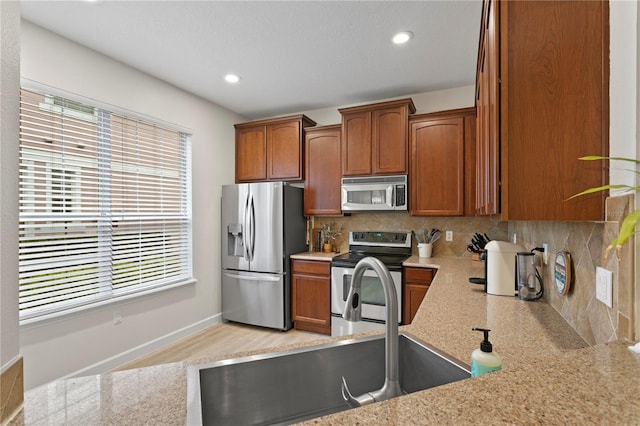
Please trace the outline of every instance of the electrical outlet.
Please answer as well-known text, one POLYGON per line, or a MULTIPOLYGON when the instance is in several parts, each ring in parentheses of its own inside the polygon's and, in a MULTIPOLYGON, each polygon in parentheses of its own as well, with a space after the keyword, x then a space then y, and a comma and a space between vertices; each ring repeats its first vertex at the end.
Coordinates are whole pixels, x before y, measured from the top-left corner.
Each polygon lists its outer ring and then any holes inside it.
POLYGON ((548 265, 548 254, 549 250, 548 245, 547 243, 543 243, 542 246, 544 250, 543 254, 542 252, 543 259, 543 263, 544 265, 548 265))
POLYGON ((600 301, 605 304, 610 308, 612 308, 612 278, 613 272, 600 267, 596 267, 596 298, 600 301))
POLYGON ((122 323, 122 313, 119 311, 115 311, 113 314, 113 325, 118 325, 122 323))
POLYGON ((453 231, 448 230, 448 231, 445 232, 445 240, 448 241, 453 241, 453 231))

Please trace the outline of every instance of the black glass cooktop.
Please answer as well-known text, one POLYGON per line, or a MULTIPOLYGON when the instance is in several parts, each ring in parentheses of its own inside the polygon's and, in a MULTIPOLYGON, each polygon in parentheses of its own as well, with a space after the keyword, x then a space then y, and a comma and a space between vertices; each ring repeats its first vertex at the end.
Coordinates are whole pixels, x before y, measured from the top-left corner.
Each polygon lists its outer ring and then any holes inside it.
POLYGON ((334 257, 332 261, 332 266, 345 267, 349 267, 353 268, 359 261, 365 257, 372 256, 377 258, 389 269, 401 269, 404 261, 410 257, 411 253, 411 234, 407 232, 356 231, 352 231, 349 235, 349 253, 334 257))

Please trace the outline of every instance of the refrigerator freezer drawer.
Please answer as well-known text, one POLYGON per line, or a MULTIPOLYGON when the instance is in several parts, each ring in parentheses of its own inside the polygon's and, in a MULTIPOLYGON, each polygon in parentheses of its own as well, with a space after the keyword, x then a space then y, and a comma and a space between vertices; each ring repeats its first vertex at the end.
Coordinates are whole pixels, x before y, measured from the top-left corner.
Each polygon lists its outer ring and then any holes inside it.
POLYGON ((225 320, 272 328, 284 330, 290 328, 290 311, 285 308, 285 276, 280 274, 266 274, 224 270, 222 276, 222 318, 225 320))

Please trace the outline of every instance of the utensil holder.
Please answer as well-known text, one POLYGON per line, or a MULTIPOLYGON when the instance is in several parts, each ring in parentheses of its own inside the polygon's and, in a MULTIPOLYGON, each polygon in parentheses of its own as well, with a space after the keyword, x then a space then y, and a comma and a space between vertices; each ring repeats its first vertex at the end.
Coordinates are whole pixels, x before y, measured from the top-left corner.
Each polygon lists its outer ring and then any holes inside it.
POLYGON ((430 258, 432 255, 433 244, 429 243, 418 243, 418 249, 419 257, 422 258, 430 258))

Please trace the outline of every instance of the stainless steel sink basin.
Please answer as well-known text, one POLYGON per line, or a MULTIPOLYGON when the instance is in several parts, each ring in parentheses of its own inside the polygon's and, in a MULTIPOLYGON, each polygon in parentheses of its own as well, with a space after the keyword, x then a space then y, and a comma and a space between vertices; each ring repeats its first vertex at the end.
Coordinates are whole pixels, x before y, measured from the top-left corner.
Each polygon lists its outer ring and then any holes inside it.
MULTIPOLYGON (((188 367, 188 382, 187 425, 256 425, 289 424, 349 409, 341 394, 341 377, 345 376, 353 393, 363 393, 379 388, 384 381, 385 369, 384 335, 376 335, 285 351, 220 361, 208 364, 188 367)), ((410 393, 471 377, 469 367, 402 333, 399 337, 399 362, 400 384, 403 393, 410 393)))

